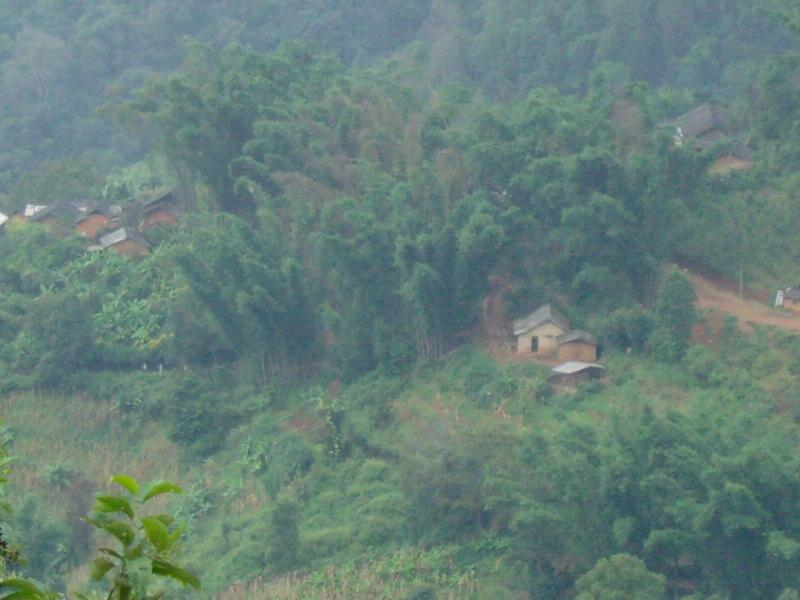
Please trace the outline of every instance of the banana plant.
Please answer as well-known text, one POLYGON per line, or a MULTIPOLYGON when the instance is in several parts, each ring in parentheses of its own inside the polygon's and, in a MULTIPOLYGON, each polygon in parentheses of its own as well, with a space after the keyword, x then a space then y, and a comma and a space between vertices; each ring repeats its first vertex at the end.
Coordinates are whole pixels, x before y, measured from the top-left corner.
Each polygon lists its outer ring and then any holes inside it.
POLYGON ((126 475, 116 475, 110 480, 123 490, 118 494, 97 496, 92 511, 86 520, 93 526, 108 535, 115 547, 104 546, 99 549, 99 556, 92 561, 91 576, 94 581, 110 580, 111 588, 106 600, 158 600, 165 597, 165 589, 154 590, 154 577, 159 580, 174 580, 185 586, 200 589, 200 582, 189 570, 173 562, 172 553, 183 532, 183 527, 177 525, 171 515, 163 513, 145 514, 145 505, 150 501, 165 494, 182 493, 181 489, 172 483, 161 480, 142 485, 133 478, 126 475))

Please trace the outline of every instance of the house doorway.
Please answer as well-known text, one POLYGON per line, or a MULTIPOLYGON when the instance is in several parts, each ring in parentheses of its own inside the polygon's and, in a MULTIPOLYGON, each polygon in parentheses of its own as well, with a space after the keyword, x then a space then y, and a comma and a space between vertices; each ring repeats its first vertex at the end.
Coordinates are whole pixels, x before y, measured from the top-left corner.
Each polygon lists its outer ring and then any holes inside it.
POLYGON ((539 337, 534 335, 531 339, 531 352, 534 353, 538 353, 539 349, 539 337))

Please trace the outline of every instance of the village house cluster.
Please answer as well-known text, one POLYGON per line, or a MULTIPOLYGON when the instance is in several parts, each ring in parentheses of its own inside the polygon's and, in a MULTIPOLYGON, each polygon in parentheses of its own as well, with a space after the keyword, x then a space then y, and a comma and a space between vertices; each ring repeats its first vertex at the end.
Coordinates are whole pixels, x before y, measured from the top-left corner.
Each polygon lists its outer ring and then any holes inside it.
POLYGON ((149 254, 151 245, 146 236, 147 231, 158 225, 168 225, 176 223, 182 211, 175 190, 167 189, 125 207, 117 206, 102 207, 76 202, 67 202, 50 205, 37 205, 29 204, 10 216, 0 214, 0 228, 4 228, 9 222, 22 221, 42 225, 54 232, 71 232, 86 238, 90 243, 88 249, 92 251, 112 251, 120 255, 133 256, 149 254))
POLYGON ((588 380, 597 379, 604 375, 606 369, 597 363, 598 351, 598 343, 595 337, 586 331, 572 328, 570 322, 558 311, 548 303, 534 311, 526 317, 513 321, 513 334, 516 339, 516 351, 518 355, 527 356, 546 362, 555 362, 559 363, 554 367, 550 382, 567 385, 574 385, 588 380))

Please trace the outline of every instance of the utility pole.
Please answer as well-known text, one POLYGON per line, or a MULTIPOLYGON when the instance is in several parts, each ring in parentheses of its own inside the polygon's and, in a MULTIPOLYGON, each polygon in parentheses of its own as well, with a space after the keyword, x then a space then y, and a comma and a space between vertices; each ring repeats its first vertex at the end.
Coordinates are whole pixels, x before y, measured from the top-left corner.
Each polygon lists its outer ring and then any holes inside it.
POLYGON ((740 298, 743 298, 743 269, 740 269, 739 286, 739 294, 740 298))

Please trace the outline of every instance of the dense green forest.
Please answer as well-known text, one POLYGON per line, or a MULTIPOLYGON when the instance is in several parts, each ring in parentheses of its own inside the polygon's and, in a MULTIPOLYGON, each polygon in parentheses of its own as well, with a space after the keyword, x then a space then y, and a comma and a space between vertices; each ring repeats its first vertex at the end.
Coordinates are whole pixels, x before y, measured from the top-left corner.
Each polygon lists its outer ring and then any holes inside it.
POLYGON ((334 0, 309 2, 190 0, 177 7, 162 0, 149 0, 133 3, 109 0, 74 3, 67 0, 4 1, 0 13, 0 193, 17 190, 23 175, 38 171, 38 163, 70 161, 70 176, 83 175, 87 183, 95 183, 111 169, 142 158, 150 146, 152 132, 117 128, 100 107, 114 107, 156 73, 170 72, 185 63, 187 37, 218 49, 234 43, 270 52, 286 39, 305 39, 340 59, 344 65, 375 66, 391 56, 415 68, 413 78, 419 93, 428 94, 444 82, 461 81, 493 98, 507 100, 523 97, 538 85, 554 85, 563 90, 585 90, 593 73, 601 72, 613 82, 646 81, 652 85, 668 84, 697 94, 733 97, 752 88, 766 57, 794 46, 792 39, 769 14, 782 4, 755 0, 715 1, 572 0, 560 2, 497 0, 430 0, 349 2, 334 0))
MULTIPOLYGON (((0 570, 72 598, 383 598, 800 599, 800 341, 796 319, 774 310, 770 327, 697 305, 693 280, 699 272, 768 292, 800 282, 800 144, 800 5, 756 0, 614 1, 415 0, 407 2, 160 2, 0 2, 0 210, 12 216, 0 233, 0 441, 15 461, 1 464, 8 508, 1 519, 0 570), (548 302, 598 339, 607 377, 575 387, 551 384, 551 365, 513 355, 510 322, 548 302), (125 228, 136 255, 112 250, 122 238, 87 241, 80 211, 67 203, 92 206, 108 228, 125 228), (724 135, 700 139, 686 113, 699 106, 724 135), (152 492, 178 492, 172 503, 157 499, 158 514, 139 514, 152 492), (146 591, 150 574, 176 580, 161 591, 146 591), (57 211, 23 214, 27 205, 58 205, 57 211), (148 225, 164 197, 176 205, 148 225)), ((0 595, 29 592, 17 578, 0 595)))

